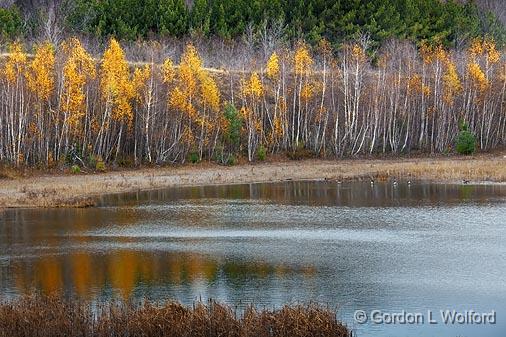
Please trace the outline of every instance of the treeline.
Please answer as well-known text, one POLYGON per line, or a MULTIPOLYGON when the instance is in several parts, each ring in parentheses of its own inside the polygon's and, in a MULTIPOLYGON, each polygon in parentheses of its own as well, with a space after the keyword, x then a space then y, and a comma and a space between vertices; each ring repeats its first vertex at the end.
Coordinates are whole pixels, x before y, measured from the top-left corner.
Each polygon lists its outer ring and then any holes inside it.
POLYGON ((324 0, 197 0, 190 1, 180 0, 33 0, 29 1, 15 1, 15 6, 0 11, 0 17, 7 17, 0 26, 2 34, 8 36, 21 35, 34 36, 37 29, 44 34, 88 34, 98 38, 139 39, 169 36, 173 37, 194 36, 234 39, 250 34, 272 34, 271 38, 280 38, 291 41, 303 39, 314 46, 323 38, 330 42, 333 47, 362 35, 368 35, 373 43, 369 47, 376 47, 389 38, 405 39, 418 43, 442 44, 447 47, 459 47, 472 38, 488 35, 501 45, 506 41, 505 28, 492 10, 497 7, 478 5, 475 1, 437 0, 366 0, 346 1, 324 0))
MULTIPOLYGON (((107 162, 139 164, 212 160, 233 165, 239 155, 251 161, 260 160, 273 153, 284 153, 296 157, 308 154, 324 157, 354 156, 359 154, 423 152, 442 153, 453 151, 456 137, 463 124, 475 135, 479 149, 487 150, 506 145, 506 55, 498 51, 493 41, 487 39, 475 40, 466 51, 458 52, 424 45, 419 50, 410 43, 391 42, 378 53, 373 66, 364 46, 359 43, 346 43, 336 55, 324 39, 315 49, 300 41, 294 49, 275 50, 261 67, 238 71, 205 68, 196 48, 189 43, 178 61, 167 58, 161 63, 129 64, 119 43, 113 39, 99 60, 93 58, 78 39, 71 38, 57 48, 48 43, 36 44, 33 55, 27 55, 20 43, 10 44, 10 52, 0 63, 0 161, 18 165, 51 166, 68 163, 101 168, 107 162)), ((157 46, 151 45, 153 55, 157 46)))

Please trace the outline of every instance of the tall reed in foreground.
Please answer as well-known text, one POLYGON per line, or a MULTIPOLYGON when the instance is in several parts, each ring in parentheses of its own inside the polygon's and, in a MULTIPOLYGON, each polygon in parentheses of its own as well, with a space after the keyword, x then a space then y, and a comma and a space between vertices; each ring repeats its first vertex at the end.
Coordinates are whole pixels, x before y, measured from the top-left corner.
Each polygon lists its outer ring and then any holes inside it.
POLYGON ((88 336, 105 337, 136 336, 149 337, 153 336, 198 337, 228 336, 237 337, 343 337, 352 335, 347 328, 337 321, 335 312, 318 305, 287 305, 278 310, 258 310, 253 307, 249 307, 239 313, 231 307, 211 301, 207 304, 199 303, 189 307, 171 301, 160 304, 147 301, 137 305, 118 302, 98 305, 79 300, 71 300, 54 297, 37 296, 23 298, 13 301, 0 303, 0 337, 57 337, 61 336, 72 337, 84 337, 88 336))

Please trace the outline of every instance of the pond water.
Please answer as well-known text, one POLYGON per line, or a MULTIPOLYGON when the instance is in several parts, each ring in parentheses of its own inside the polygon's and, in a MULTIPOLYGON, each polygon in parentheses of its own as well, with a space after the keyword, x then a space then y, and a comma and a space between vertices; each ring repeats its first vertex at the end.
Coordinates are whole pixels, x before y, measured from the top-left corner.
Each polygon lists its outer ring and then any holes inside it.
POLYGON ((490 336, 505 337, 506 330, 506 186, 454 185, 407 182, 391 183, 284 182, 279 183, 181 188, 107 196, 100 199, 100 207, 84 209, 39 209, 7 210, 0 214, 0 298, 10 298, 35 291, 76 295, 90 300, 105 301, 111 298, 138 299, 146 297, 155 300, 176 299, 187 304, 211 298, 240 307, 252 303, 261 306, 278 307, 286 303, 317 302, 338 308, 338 316, 359 336, 490 336), (354 319, 355 310, 380 310, 384 313, 422 313, 424 324, 378 324, 370 321, 359 325, 354 319), (444 324, 439 312, 446 309, 459 311, 496 312, 496 324, 444 324), (439 324, 428 324, 428 311, 439 324))

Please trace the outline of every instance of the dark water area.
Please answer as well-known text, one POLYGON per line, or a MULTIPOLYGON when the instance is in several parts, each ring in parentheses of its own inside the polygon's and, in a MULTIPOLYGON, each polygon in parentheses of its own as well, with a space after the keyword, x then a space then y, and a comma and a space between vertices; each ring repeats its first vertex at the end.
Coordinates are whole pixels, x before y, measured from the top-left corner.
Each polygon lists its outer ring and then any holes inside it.
POLYGON ((339 316, 358 336, 482 336, 503 337, 506 333, 506 185, 451 185, 401 181, 395 185, 391 182, 370 183, 294 182, 180 188, 106 196, 101 199, 99 207, 84 209, 38 209, 6 210, 0 214, 0 300, 37 292, 70 295, 96 301, 107 301, 113 298, 131 300, 146 298, 154 300, 175 299, 187 304, 211 298, 240 307, 252 303, 259 306, 278 307, 287 303, 319 302, 338 308, 339 316), (495 324, 444 324, 439 310, 495 312, 495 324), (421 313, 425 322, 415 324, 380 324, 371 321, 370 315, 375 309, 384 313, 421 313), (354 319, 355 310, 363 310, 370 317, 364 325, 354 319), (438 324, 429 324, 429 311, 438 324))

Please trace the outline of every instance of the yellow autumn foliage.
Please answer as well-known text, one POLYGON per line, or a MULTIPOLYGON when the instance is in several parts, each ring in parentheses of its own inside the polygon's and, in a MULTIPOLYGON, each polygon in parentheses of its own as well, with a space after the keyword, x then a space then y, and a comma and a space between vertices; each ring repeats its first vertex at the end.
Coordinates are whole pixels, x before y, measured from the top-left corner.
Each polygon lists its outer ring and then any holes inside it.
POLYGON ((43 43, 36 47, 35 55, 29 67, 27 75, 28 87, 36 96, 40 100, 48 100, 54 89, 55 81, 54 67, 55 65, 55 58, 54 49, 52 45, 48 43, 43 43))
POLYGON ((168 83, 172 82, 175 76, 175 72, 173 63, 171 59, 169 58, 167 58, 164 62, 162 66, 163 81, 164 83, 168 83))
POLYGON ((313 61, 310 55, 307 45, 303 43, 300 43, 296 50, 294 58, 295 70, 296 75, 303 75, 309 72, 313 63, 313 61))
POLYGON ((307 102, 313 95, 315 88, 313 87, 315 86, 308 83, 307 83, 303 85, 301 91, 301 97, 304 102, 307 102))
POLYGON ((215 112, 219 111, 220 105, 220 94, 219 89, 214 79, 205 72, 200 72, 200 78, 201 98, 203 103, 207 106, 213 111, 215 112))
POLYGON ((361 46, 357 44, 353 44, 351 48, 351 54, 355 61, 356 60, 358 62, 365 62, 367 58, 366 55, 365 51, 361 46))
POLYGON ((178 71, 176 72, 171 60, 167 59, 161 67, 165 84, 171 82, 176 78, 176 85, 169 94, 168 105, 185 113, 192 120, 202 126, 207 122, 199 115, 199 101, 203 109, 202 113, 207 108, 214 112, 220 111, 220 92, 217 84, 211 75, 202 68, 202 61, 197 51, 193 45, 188 44, 181 58, 178 71))
POLYGON ((77 126, 82 117, 85 115, 85 86, 88 80, 93 79, 96 75, 95 63, 92 58, 83 47, 78 39, 72 38, 63 43, 63 50, 66 55, 66 61, 63 67, 63 83, 62 104, 61 109, 68 114, 68 121, 71 126, 77 126))
POLYGON ((9 53, 7 61, 4 70, 5 77, 9 83, 14 83, 23 73, 26 66, 27 60, 27 56, 23 48, 22 44, 18 42, 15 42, 9 46, 9 53))
POLYGON ((133 84, 130 80, 130 73, 128 64, 126 60, 124 52, 119 44, 115 39, 111 39, 108 49, 104 53, 101 65, 101 92, 103 100, 112 105, 112 116, 114 120, 131 122, 133 118, 133 113, 130 100, 135 96, 133 84))
POLYGON ((483 42, 483 43, 488 59, 489 63, 497 63, 500 59, 500 54, 498 50, 496 49, 496 45, 494 41, 487 39, 483 42))
POLYGON ((253 72, 248 80, 242 82, 242 92, 245 97, 251 97, 256 100, 260 98, 263 94, 263 86, 259 76, 256 72, 253 72))
POLYGON ((132 81, 136 99, 139 103, 143 100, 144 94, 147 88, 147 81, 150 79, 152 71, 150 65, 146 65, 141 68, 137 67, 134 71, 133 77, 132 81))
POLYGON ((479 89, 483 91, 484 90, 488 87, 488 81, 485 74, 482 70, 480 66, 476 62, 472 62, 468 64, 468 73, 469 75, 473 80, 475 84, 479 89))
POLYGON ((487 58, 488 62, 493 63, 491 64, 497 63, 500 59, 500 52, 496 49, 496 45, 494 41, 490 39, 486 38, 484 39, 474 39, 469 47, 468 51, 471 57, 474 58, 485 55, 487 58))
POLYGON ((267 77, 273 80, 277 79, 279 76, 279 71, 280 69, 279 64, 279 60, 278 56, 276 52, 273 52, 268 61, 266 67, 266 71, 267 77))
POLYGON ((468 51, 471 56, 474 57, 482 55, 484 51, 482 41, 481 41, 478 39, 473 39, 470 46, 469 45, 468 51))
POLYGON ((452 102, 454 96, 462 91, 462 84, 459 77, 455 64, 449 60, 447 61, 445 74, 443 75, 444 91, 444 97, 447 102, 452 102))
POLYGON ((424 84, 422 80, 422 77, 418 74, 413 74, 408 81, 409 89, 409 93, 417 93, 422 94, 428 96, 430 95, 431 91, 429 86, 424 84))
POLYGON ((199 56, 197 51, 193 45, 189 44, 186 47, 185 52, 183 53, 179 67, 179 72, 180 82, 183 89, 187 96, 191 98, 195 93, 197 89, 197 83, 200 73, 202 70, 202 62, 199 56))
POLYGON ((176 109, 180 110, 185 111, 187 110, 187 106, 186 97, 182 90, 178 87, 175 87, 171 92, 169 96, 169 105, 176 109))
POLYGON ((422 56, 424 63, 429 64, 433 62, 438 61, 446 62, 448 59, 448 54, 444 48, 440 45, 435 46, 424 44, 420 47, 420 52, 422 56))

